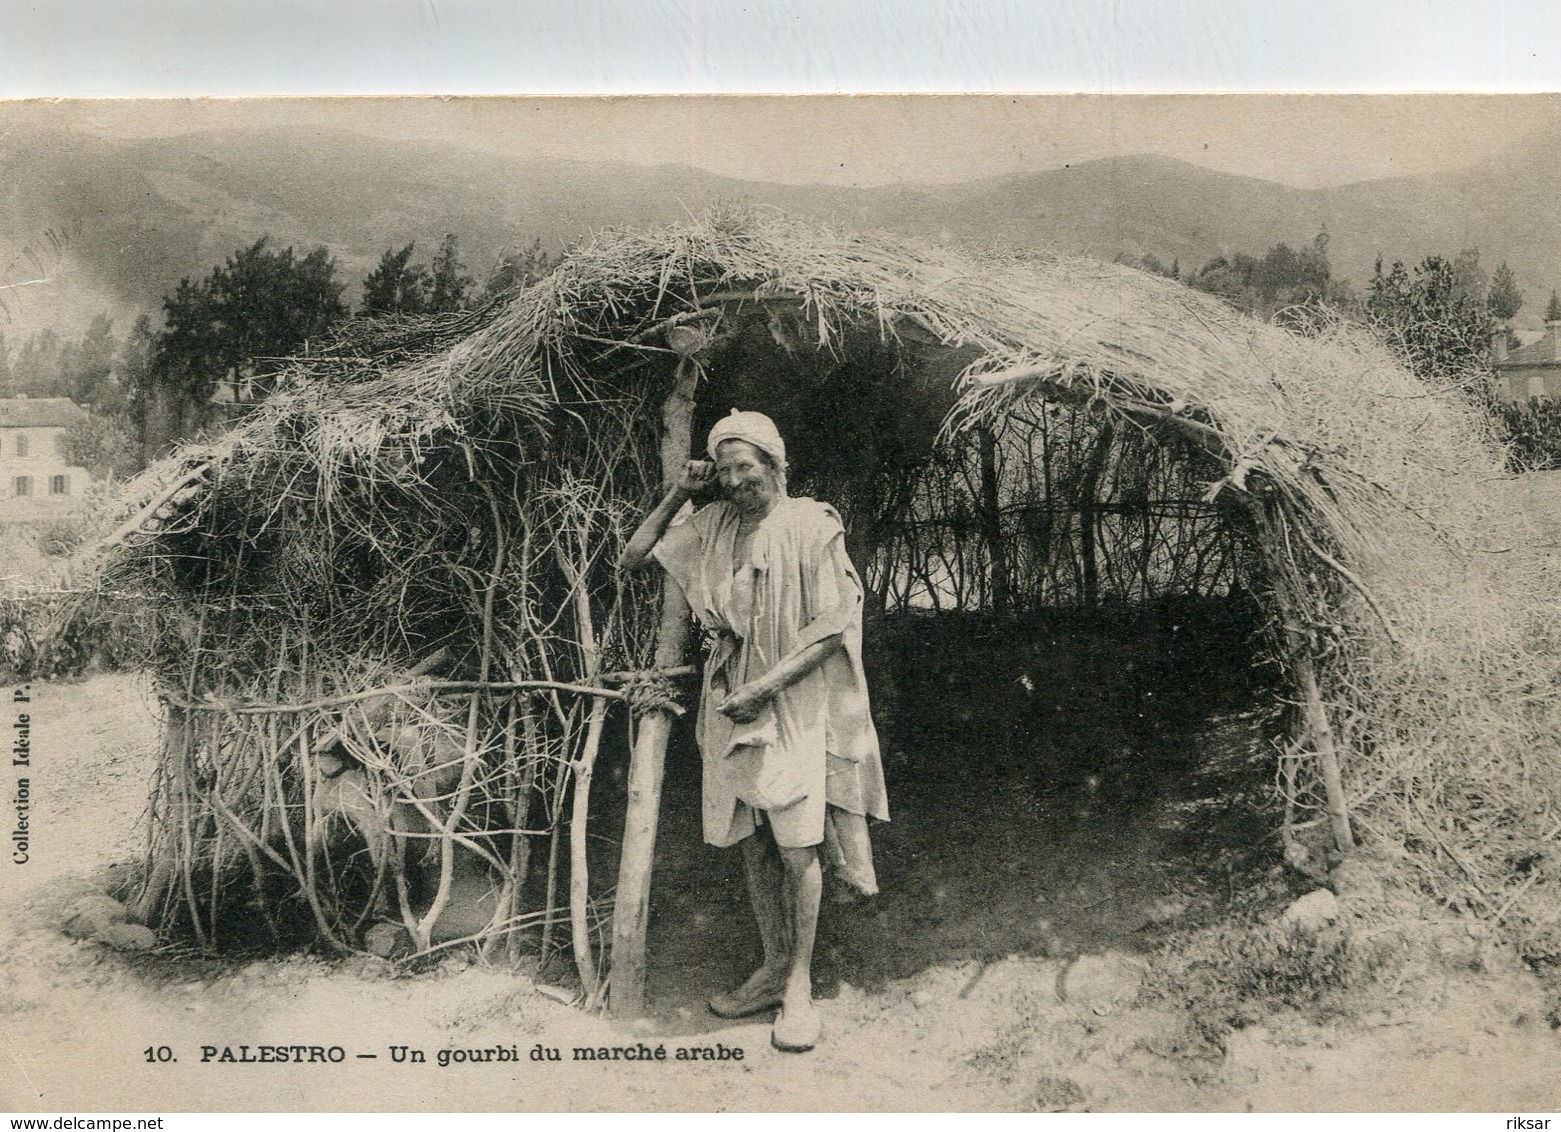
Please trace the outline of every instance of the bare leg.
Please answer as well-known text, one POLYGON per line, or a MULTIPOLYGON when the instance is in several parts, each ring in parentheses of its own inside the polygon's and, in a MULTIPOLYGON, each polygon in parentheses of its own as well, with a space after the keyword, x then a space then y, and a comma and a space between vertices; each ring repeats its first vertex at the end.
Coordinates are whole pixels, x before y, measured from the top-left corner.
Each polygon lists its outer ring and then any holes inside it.
POLYGON ((774 1008, 778 1004, 792 964, 792 934, 788 912, 788 886, 781 860, 768 830, 762 829, 740 842, 749 894, 760 934, 764 956, 761 966, 736 990, 713 997, 710 1003, 711 1010, 721 1017, 737 1017, 774 1008))
POLYGON ((811 1049, 820 1036, 821 1024, 812 999, 811 965, 822 891, 822 871, 817 845, 799 848, 780 847, 780 855, 784 866, 791 913, 791 962, 783 994, 783 1010, 771 1038, 780 1049, 791 1051, 811 1049))
POLYGON ((748 890, 763 945, 764 961, 760 972, 768 975, 771 983, 781 983, 789 969, 792 950, 792 939, 789 931, 786 884, 781 860, 772 839, 766 831, 761 831, 741 842, 748 890))

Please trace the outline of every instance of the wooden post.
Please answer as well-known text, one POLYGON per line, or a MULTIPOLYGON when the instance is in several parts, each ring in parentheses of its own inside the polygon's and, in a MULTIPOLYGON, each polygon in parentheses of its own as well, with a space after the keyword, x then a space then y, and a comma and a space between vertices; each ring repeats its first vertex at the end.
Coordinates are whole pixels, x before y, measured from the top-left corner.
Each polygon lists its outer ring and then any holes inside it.
POLYGON ((1279 503, 1256 511, 1260 524, 1259 541, 1280 613, 1282 629, 1301 702, 1303 739, 1309 739, 1318 761, 1324 788, 1325 807, 1336 848, 1344 856, 1353 852, 1354 844, 1335 738, 1321 694, 1307 633, 1300 612, 1305 590, 1300 574, 1284 551, 1283 527, 1285 516, 1279 503))
POLYGON ((1002 526, 1001 504, 996 461, 996 437, 992 428, 984 427, 979 430, 981 517, 983 533, 987 546, 990 577, 990 596, 993 613, 999 617, 1005 616, 1012 610, 1011 587, 1006 540, 1002 526))
MULTIPOLYGON (((646 966, 646 940, 651 882, 665 759, 672 718, 668 711, 649 711, 640 722, 629 765, 627 808, 615 905, 608 1006, 612 1018, 631 1021, 643 1014, 646 966)), ((663 486, 670 485, 679 477, 690 455, 697 364, 686 357, 679 365, 675 387, 663 405, 661 455, 663 486)), ((657 670, 681 666, 688 639, 688 608, 681 590, 669 577, 663 581, 662 612, 654 663, 657 670)))
POLYGON ((1302 633, 1295 650, 1295 663, 1298 681, 1303 698, 1303 707, 1314 748, 1318 756, 1324 787, 1325 804, 1336 846, 1341 854, 1348 855, 1353 851, 1353 835, 1347 808, 1335 741, 1326 710, 1322 702, 1311 655, 1306 651, 1305 638, 1302 633))
POLYGON ((1082 556, 1082 605, 1091 610, 1098 606, 1098 566, 1097 559, 1099 503, 1097 493, 1114 437, 1114 425, 1108 418, 1102 424, 1090 454, 1078 490, 1076 505, 1079 517, 1080 549, 1082 556))

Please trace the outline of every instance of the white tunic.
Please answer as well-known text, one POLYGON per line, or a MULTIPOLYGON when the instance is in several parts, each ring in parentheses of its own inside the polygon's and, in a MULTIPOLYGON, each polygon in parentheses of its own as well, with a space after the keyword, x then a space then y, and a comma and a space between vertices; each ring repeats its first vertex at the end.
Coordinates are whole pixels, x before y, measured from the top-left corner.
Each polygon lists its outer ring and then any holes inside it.
MULTIPOLYGON (((745 807, 766 811, 781 844, 818 844, 825 836, 826 804, 845 813, 889 819, 877 734, 871 718, 861 656, 862 585, 845 552, 843 525, 832 507, 807 498, 782 498, 755 530, 746 562, 733 564, 740 513, 727 501, 717 501, 670 527, 652 552, 683 592, 700 625, 716 634, 715 648, 707 659, 696 732, 703 758, 703 812, 705 841, 720 846, 735 844, 754 830, 753 816, 745 807), (737 724, 717 710, 725 696, 807 646, 838 634, 845 645, 775 696, 752 723, 737 724)), ((866 837, 859 819, 839 840, 848 846, 866 837)))

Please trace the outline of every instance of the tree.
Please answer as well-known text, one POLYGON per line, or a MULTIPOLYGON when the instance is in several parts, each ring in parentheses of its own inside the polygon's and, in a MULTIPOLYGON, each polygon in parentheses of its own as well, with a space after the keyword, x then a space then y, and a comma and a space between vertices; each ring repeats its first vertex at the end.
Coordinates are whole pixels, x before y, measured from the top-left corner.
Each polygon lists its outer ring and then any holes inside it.
POLYGON ((1461 249, 1453 262, 1453 291, 1456 296, 1468 298, 1476 302, 1486 303, 1487 283, 1484 271, 1479 264, 1479 252, 1477 248, 1461 249))
POLYGON ((426 267, 409 264, 416 244, 414 240, 398 251, 386 250, 375 269, 364 279, 361 312, 366 315, 403 314, 422 314, 428 309, 430 280, 426 267))
POLYGON ((1555 290, 1553 290, 1546 308, 1544 315, 1546 323, 1561 320, 1561 299, 1555 290))
POLYGON ((1237 252, 1230 256, 1220 256, 1207 262, 1186 280, 1190 286, 1220 297, 1232 306, 1251 312, 1256 310, 1257 300, 1251 281, 1256 271, 1258 261, 1248 254, 1237 252))
POLYGON ((1331 241, 1331 235, 1325 221, 1312 241, 1313 253, 1325 263, 1328 259, 1328 252, 1331 241))
POLYGON ((1493 318, 1504 323, 1515 317, 1523 304, 1523 293, 1517 286, 1514 274, 1504 261, 1494 273, 1486 298, 1488 310, 1493 318))
POLYGON ((130 391, 148 388, 150 384, 157 344, 157 335, 152 326, 151 316, 144 314, 139 315, 119 349, 115 359, 116 384, 122 397, 130 391))
POLYGON ((1233 305, 1264 318, 1271 318, 1285 308, 1312 306, 1325 303, 1339 306, 1344 293, 1341 285, 1333 279, 1327 253, 1329 237, 1325 227, 1308 247, 1297 250, 1282 242, 1272 246, 1260 259, 1240 252, 1211 260, 1189 277, 1188 283, 1195 288, 1217 295, 1233 305))
POLYGON ((1492 322, 1487 303, 1459 290, 1454 265, 1441 256, 1428 256, 1411 274, 1399 261, 1384 275, 1380 258, 1363 307, 1369 322, 1424 380, 1434 385, 1463 385, 1475 399, 1483 401, 1493 395, 1487 378, 1492 322))
POLYGON ((516 291, 545 277, 556 266, 557 260, 543 249, 541 239, 537 238, 532 244, 520 251, 507 251, 501 256, 486 280, 481 295, 481 299, 484 303, 507 297, 516 291))
POLYGON ((164 300, 165 328, 158 340, 157 367, 166 374, 184 377, 190 393, 208 401, 218 381, 238 382, 258 377, 261 391, 270 388, 264 379, 276 372, 282 359, 298 351, 309 339, 321 336, 346 313, 340 301, 343 285, 335 280, 335 264, 323 246, 299 260, 291 247, 278 252, 268 251, 266 237, 241 250, 199 283, 183 280, 172 297, 164 300))
POLYGON ((12 391, 34 397, 58 396, 61 383, 60 366, 61 343, 57 334, 51 329, 46 328, 29 336, 23 343, 14 360, 11 373, 12 391))
POLYGON ((128 390, 141 441, 148 454, 176 439, 187 437, 209 422, 211 401, 219 383, 228 383, 239 395, 256 399, 266 396, 283 361, 329 330, 346 312, 340 300, 343 286, 335 277, 335 263, 323 246, 299 259, 291 248, 269 251, 267 237, 237 252, 200 282, 185 278, 164 302, 165 327, 157 336, 150 367, 137 386, 128 390))
POLYGON ((465 265, 460 262, 457 236, 448 233, 444 238, 430 268, 429 301, 429 311, 436 313, 449 313, 465 309, 467 293, 475 284, 475 278, 465 274, 465 265))
POLYGON ((117 477, 123 479, 135 474, 144 466, 136 439, 128 423, 116 417, 94 416, 66 427, 60 439, 60 454, 67 464, 85 468, 93 478, 117 477))
POLYGON ((122 398, 113 379, 113 370, 118 344, 112 332, 112 321, 105 312, 95 317, 80 341, 62 354, 61 370, 65 395, 80 405, 101 412, 113 412, 122 407, 122 398))

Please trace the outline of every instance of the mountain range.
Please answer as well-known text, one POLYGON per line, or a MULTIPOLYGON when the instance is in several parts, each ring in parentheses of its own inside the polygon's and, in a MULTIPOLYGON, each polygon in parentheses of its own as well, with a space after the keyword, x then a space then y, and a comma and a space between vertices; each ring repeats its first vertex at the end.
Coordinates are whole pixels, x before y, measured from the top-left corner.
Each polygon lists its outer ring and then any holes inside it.
POLYGON ((268 235, 276 246, 328 247, 354 286, 386 250, 416 239, 425 258, 446 232, 458 234, 466 264, 480 279, 505 249, 540 241, 554 250, 604 226, 670 223, 717 200, 742 200, 856 227, 962 244, 1041 248, 1134 259, 1149 254, 1190 271, 1220 253, 1260 253, 1279 241, 1303 246, 1326 226, 1335 273, 1363 286, 1378 255, 1389 263, 1478 247, 1485 270, 1508 261, 1527 297, 1518 323, 1536 325, 1550 290, 1561 285, 1561 133, 1535 136, 1474 168, 1310 190, 1224 173, 1164 156, 1124 156, 1022 174, 937 184, 850 187, 742 181, 672 164, 650 167, 618 162, 522 160, 448 143, 377 138, 341 130, 235 130, 142 139, 113 139, 55 129, 13 128, 0 139, 0 330, 50 326, 72 333, 100 309, 121 317, 152 309, 185 276, 200 277, 240 246, 268 235))

